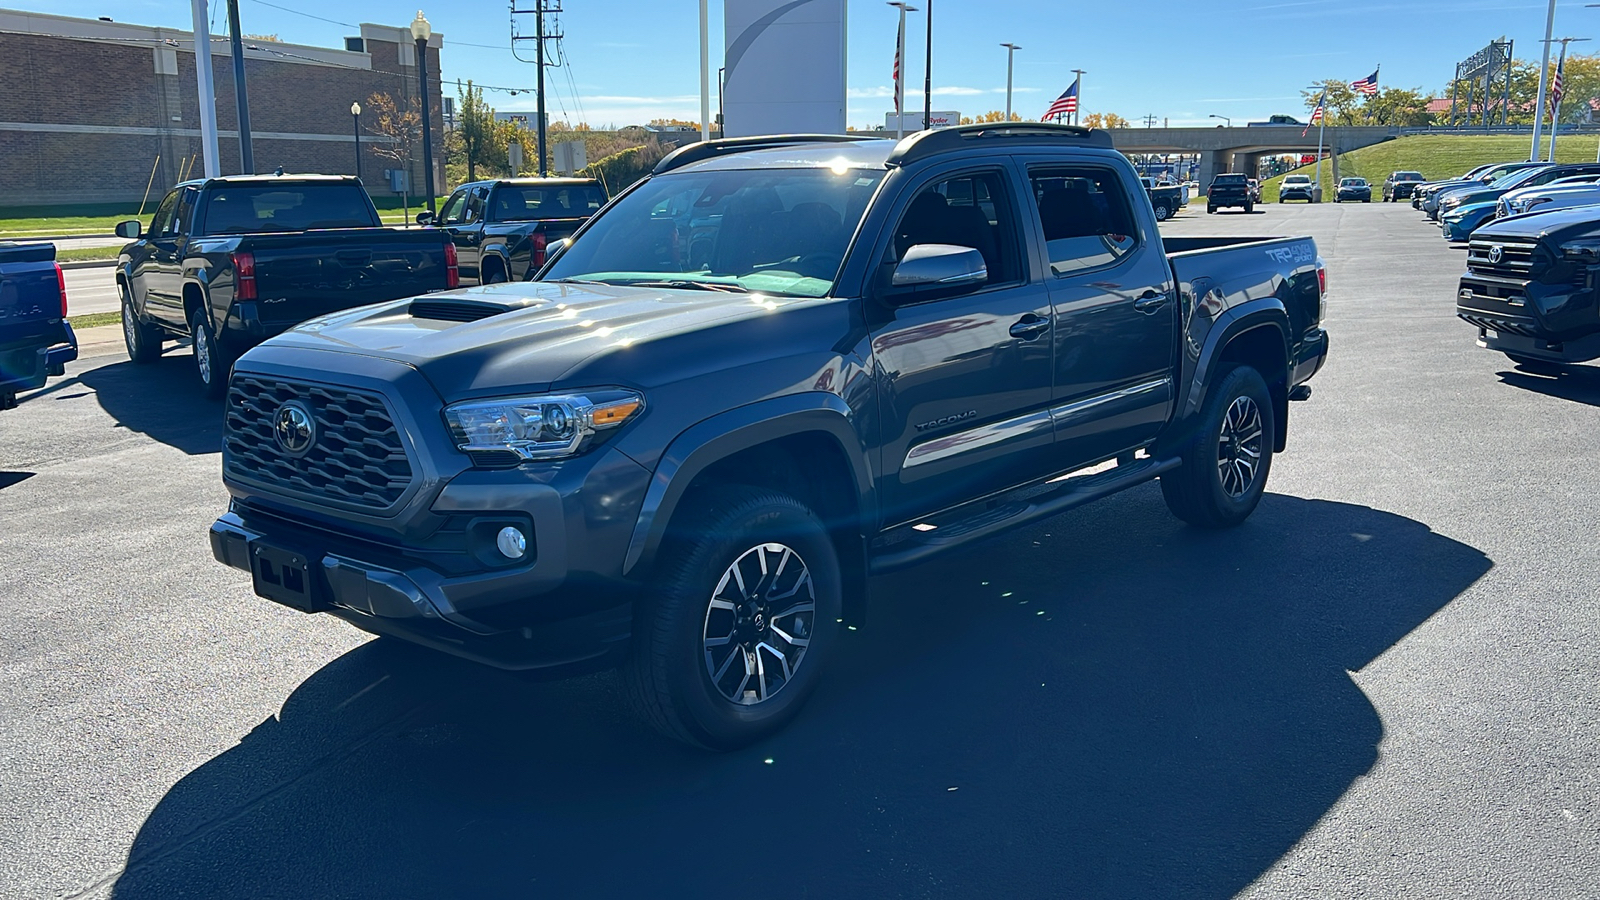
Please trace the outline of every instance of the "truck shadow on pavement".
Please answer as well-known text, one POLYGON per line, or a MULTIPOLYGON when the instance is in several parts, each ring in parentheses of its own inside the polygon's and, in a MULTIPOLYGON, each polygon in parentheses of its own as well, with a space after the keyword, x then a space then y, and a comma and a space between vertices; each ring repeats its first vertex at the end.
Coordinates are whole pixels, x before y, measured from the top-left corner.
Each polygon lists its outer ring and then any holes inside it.
POLYGON ((122 426, 191 455, 221 452, 222 404, 204 398, 192 359, 186 354, 169 354, 152 364, 138 365, 126 360, 85 370, 77 376, 81 383, 93 389, 102 408, 122 426))
POLYGON ((1530 370, 1520 366, 1515 370, 1498 372, 1501 381, 1507 385, 1561 399, 1593 406, 1600 406, 1600 368, 1570 365, 1551 372, 1530 370))
POLYGON ((1493 567, 1486 555, 1401 516, 1352 505, 1269 494, 1251 522, 1231 532, 1200 532, 1174 522, 1153 484, 877 583, 869 626, 845 634, 825 685, 792 728, 759 746, 722 756, 699 753, 658 738, 626 713, 609 674, 560 683, 531 683, 385 640, 369 642, 329 663, 295 690, 278 714, 175 784, 142 825, 114 891, 117 898, 193 896, 598 896, 800 897, 807 896, 1230 897, 1273 866, 1375 762, 1384 722, 1352 676, 1464 591, 1493 567))

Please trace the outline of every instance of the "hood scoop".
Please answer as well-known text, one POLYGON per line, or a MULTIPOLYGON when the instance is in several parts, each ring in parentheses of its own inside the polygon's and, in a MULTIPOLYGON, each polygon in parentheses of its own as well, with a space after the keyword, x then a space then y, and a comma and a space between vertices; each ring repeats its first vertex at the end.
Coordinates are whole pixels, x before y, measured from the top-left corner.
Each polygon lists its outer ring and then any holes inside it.
POLYGON ((418 298, 410 304, 408 312, 413 318, 462 323, 472 322, 509 312, 513 307, 500 304, 464 299, 440 299, 418 298))

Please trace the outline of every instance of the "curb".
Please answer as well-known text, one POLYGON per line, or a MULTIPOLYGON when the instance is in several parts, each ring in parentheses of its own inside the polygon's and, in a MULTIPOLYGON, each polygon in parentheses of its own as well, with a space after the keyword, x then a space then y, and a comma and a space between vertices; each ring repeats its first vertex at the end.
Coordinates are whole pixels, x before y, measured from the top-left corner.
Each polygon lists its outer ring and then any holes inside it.
POLYGON ((95 234, 82 233, 78 234, 52 235, 37 236, 33 235, 23 236, 10 236, 0 235, 0 240, 6 240, 20 242, 52 242, 62 240, 116 238, 117 234, 111 233, 95 234))
POLYGON ((92 268, 115 268, 119 260, 113 259, 103 260, 67 261, 58 263, 63 270, 87 269, 92 268))

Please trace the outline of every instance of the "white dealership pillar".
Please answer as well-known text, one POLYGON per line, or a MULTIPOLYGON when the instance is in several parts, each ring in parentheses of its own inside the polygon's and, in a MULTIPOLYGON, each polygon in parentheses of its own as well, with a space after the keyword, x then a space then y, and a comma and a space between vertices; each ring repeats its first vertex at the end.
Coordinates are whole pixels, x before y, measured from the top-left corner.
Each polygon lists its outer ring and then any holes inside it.
POLYGON ((1533 161, 1539 160, 1543 121, 1547 94, 1547 84, 1549 73, 1550 49, 1553 33, 1553 22, 1556 9, 1556 0, 1550 0, 1547 16, 1546 29, 1543 45, 1543 52, 1535 108, 1535 118, 1532 141, 1532 146, 1528 160, 1533 161))
POLYGON ((202 145, 203 171, 208 179, 220 176, 215 94, 211 61, 207 0, 192 0, 192 10, 194 25, 194 46, 199 98, 198 104, 202 145))

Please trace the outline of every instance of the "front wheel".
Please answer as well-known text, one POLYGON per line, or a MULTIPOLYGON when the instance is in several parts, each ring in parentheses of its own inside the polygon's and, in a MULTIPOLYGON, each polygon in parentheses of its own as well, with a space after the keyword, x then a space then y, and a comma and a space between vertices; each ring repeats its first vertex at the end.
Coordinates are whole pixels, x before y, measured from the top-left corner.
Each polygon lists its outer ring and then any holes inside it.
POLYGON ((1158 222, 1167 220, 1170 216, 1169 208, 1163 204, 1159 204, 1154 207, 1154 213, 1158 222))
POLYGON ((1276 426, 1269 390, 1259 371, 1247 366, 1240 366, 1227 373, 1212 390, 1201 413, 1196 430, 1178 468, 1160 477, 1163 496, 1174 515, 1190 524, 1205 528, 1224 528, 1241 524, 1258 506, 1269 473, 1275 440, 1276 426))
POLYGON ((231 364, 227 359, 202 309, 197 308, 191 313, 190 320, 194 359, 205 396, 210 399, 220 399, 223 394, 231 364))
POLYGON ((798 499, 775 491, 746 486, 729 486, 706 491, 676 518, 661 551, 662 566, 654 596, 640 605, 635 624, 633 649, 624 676, 631 701, 645 719, 665 735, 690 744, 720 751, 741 747, 776 732, 792 720, 815 689, 836 636, 842 596, 842 571, 832 542, 820 519, 798 499))

